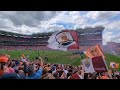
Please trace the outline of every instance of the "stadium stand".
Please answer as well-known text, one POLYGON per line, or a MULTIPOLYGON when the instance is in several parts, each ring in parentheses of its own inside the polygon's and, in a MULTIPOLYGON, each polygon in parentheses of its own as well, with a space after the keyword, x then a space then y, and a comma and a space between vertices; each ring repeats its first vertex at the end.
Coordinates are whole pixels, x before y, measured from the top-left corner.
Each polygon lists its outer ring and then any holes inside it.
POLYGON ((98 26, 94 28, 90 27, 87 27, 83 29, 81 28, 77 29, 79 37, 79 42, 80 50, 85 50, 91 47, 97 45, 95 44, 99 44, 102 48, 102 33, 105 27, 99 26, 98 26))
POLYGON ((13 33, 2 31, 0 31, 0 49, 12 50, 16 49, 15 50, 23 49, 22 50, 28 49, 37 50, 48 50, 51 48, 47 48, 46 45, 48 44, 47 41, 49 37, 48 38, 48 33, 47 35, 43 34, 39 35, 41 34, 38 34, 34 35, 36 34, 30 35, 25 35, 13 33))
MULTIPOLYGON (((12 50, 16 49, 14 50, 19 49, 17 50, 22 49, 22 50, 25 49, 42 50, 52 50, 49 48, 45 46, 49 43, 47 42, 49 38, 53 33, 54 32, 45 33, 41 33, 29 35, 26 35, 14 33, 4 31, 0 31, 0 49, 12 50)), ((79 38, 79 42, 80 50, 85 50, 92 46, 96 45, 97 44, 101 45, 102 47, 102 32, 104 29, 104 27, 97 27, 93 28, 89 27, 90 28, 81 29, 77 29, 78 34, 79 38)))

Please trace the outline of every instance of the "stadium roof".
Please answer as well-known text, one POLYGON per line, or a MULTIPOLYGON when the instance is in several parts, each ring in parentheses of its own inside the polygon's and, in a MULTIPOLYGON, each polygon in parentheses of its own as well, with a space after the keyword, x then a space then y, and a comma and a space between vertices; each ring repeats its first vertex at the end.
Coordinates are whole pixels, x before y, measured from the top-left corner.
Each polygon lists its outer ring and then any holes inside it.
POLYGON ((15 33, 10 32, 6 31, 0 30, 0 34, 11 35, 13 35, 22 36, 20 35, 24 36, 22 35, 26 36, 30 36, 28 35, 27 35, 15 33))
POLYGON ((30 38, 46 38, 52 35, 53 32, 45 33, 38 33, 30 35, 21 34, 9 32, 1 30, 0 31, 0 35, 4 35, 9 36, 17 37, 30 38))
MULTIPOLYGON (((35 33, 31 35, 20 34, 18 33, 14 33, 6 31, 0 30, 0 35, 3 35, 17 37, 30 38, 42 38, 40 37, 45 38, 50 37, 53 33, 54 32, 44 33, 35 33)), ((98 31, 99 32, 103 31, 105 27, 99 26, 93 28, 92 27, 88 27, 83 29, 82 28, 78 29, 76 29, 77 31, 82 33, 87 32, 89 33, 94 30, 94 31, 98 31)), ((66 28, 65 30, 67 30, 66 28)), ((70 29, 69 28, 69 30, 70 30, 70 29)), ((72 30, 73 30, 73 29, 72 28, 72 30)))

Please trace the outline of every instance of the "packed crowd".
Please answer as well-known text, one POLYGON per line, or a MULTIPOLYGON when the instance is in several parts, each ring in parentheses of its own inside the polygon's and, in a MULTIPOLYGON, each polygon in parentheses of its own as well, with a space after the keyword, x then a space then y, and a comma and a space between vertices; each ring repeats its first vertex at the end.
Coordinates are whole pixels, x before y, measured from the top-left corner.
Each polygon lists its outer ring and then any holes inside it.
POLYGON ((109 70, 108 72, 96 73, 98 72, 90 73, 84 73, 84 66, 82 64, 78 66, 73 66, 65 64, 54 64, 46 63, 45 60, 44 60, 40 57, 36 57, 34 61, 30 61, 27 59, 23 57, 20 59, 16 58, 16 59, 11 60, 9 55, 0 55, 1 62, 0 63, 0 79, 120 79, 120 72, 119 72, 115 70, 109 70), (4 60, 2 60, 3 58, 4 56, 4 60))
POLYGON ((53 50, 49 48, 48 47, 36 45, 34 46, 26 46, 22 45, 24 46, 20 45, 18 46, 0 46, 0 50, 53 50))

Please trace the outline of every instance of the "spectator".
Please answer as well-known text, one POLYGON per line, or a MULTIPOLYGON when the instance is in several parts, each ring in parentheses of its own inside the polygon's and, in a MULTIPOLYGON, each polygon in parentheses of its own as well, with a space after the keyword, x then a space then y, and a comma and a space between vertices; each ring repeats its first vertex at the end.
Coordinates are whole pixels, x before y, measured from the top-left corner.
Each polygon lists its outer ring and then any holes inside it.
POLYGON ((8 70, 9 68, 9 73, 14 73, 15 71, 12 67, 12 61, 9 61, 8 70))
POLYGON ((27 75, 26 79, 40 79, 42 75, 42 70, 43 62, 41 60, 40 65, 42 66, 39 67, 34 65, 30 65, 28 71, 28 77, 27 75))

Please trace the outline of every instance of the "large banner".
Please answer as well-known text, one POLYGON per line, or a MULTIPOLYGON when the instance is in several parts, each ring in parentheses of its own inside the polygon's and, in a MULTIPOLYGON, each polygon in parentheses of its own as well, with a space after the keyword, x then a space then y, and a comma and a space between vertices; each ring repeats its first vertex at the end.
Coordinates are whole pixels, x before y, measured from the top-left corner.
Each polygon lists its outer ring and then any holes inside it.
POLYGON ((73 31, 69 30, 62 30, 64 31, 56 32, 49 38, 48 43, 50 43, 46 46, 53 49, 67 51, 69 49, 79 49, 78 40, 78 36, 76 31, 72 30, 73 31))
POLYGON ((101 57, 103 56, 97 56, 91 59, 84 59, 82 62, 85 69, 85 73, 89 73, 98 72, 107 72, 107 66, 105 60, 101 57))

